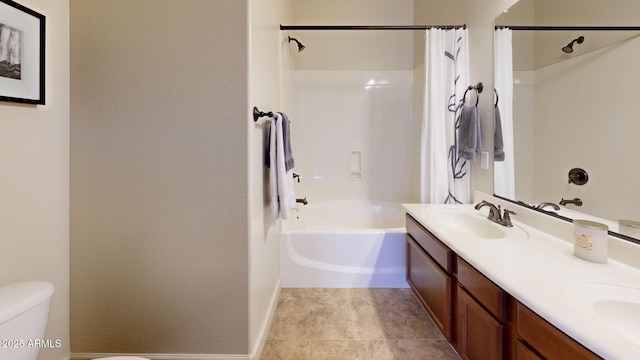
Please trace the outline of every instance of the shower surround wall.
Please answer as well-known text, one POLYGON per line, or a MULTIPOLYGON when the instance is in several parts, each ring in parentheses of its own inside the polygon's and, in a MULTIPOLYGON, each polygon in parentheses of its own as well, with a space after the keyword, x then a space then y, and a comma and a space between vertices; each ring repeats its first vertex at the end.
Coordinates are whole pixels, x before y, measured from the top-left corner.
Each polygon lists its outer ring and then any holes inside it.
POLYGON ((418 177, 411 157, 416 150, 416 143, 413 139, 412 94, 413 71, 407 70, 294 70, 294 108, 291 114, 292 128, 292 145, 297 165, 295 170, 303 178, 296 186, 297 197, 307 197, 310 202, 337 199, 365 199, 395 201, 410 201, 415 199, 416 192, 412 182, 418 177))
MULTIPOLYGON (((417 201, 418 190, 416 157, 412 153, 418 153, 418 136, 414 140, 413 99, 413 37, 411 31, 285 31, 284 34, 298 38, 307 48, 299 54, 293 44, 289 46, 292 68, 289 78, 293 85, 292 101, 285 110, 291 118, 292 144, 296 165, 295 172, 301 175, 301 182, 295 184, 296 197, 306 197, 311 202, 336 199, 363 199, 394 201, 417 201)), ((294 24, 351 25, 384 25, 413 24, 414 0, 354 0, 349 2, 330 0, 326 1, 294 1, 294 24)))

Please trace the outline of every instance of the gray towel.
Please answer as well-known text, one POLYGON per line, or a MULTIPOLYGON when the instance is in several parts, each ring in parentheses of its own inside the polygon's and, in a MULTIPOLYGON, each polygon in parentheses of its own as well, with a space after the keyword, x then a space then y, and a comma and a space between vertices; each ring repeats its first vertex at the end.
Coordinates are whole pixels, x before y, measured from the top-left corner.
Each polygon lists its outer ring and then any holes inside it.
POLYGON ((503 142, 503 135, 502 131, 501 118, 499 108, 496 104, 494 111, 494 161, 505 161, 505 156, 503 142))
MULTIPOLYGON (((289 124, 290 122, 286 114, 279 112, 279 114, 283 117, 282 121, 283 133, 283 139, 285 162, 285 170, 288 171, 294 168, 295 164, 292 154, 291 146, 290 131, 289 124)), ((266 142, 265 161, 266 168, 270 168, 270 138, 271 127, 269 127, 266 142)), ((275 119, 270 120, 275 122, 275 119)))
POLYGON ((278 112, 283 118, 282 124, 283 130, 284 153, 285 159, 285 166, 286 172, 294 168, 295 164, 292 154, 291 143, 290 130, 289 126, 290 122, 287 115, 282 112, 278 112))
POLYGON ((475 161, 477 152, 482 148, 481 137, 480 120, 477 106, 465 106, 462 107, 458 120, 458 155, 468 160, 475 161))

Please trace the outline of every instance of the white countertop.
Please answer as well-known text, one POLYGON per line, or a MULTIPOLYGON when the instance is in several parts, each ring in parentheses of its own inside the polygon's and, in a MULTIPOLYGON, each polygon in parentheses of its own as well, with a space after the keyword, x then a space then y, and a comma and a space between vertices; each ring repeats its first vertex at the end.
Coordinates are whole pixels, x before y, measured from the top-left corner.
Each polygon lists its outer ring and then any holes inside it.
MULTIPOLYGON (((528 218, 523 214, 511 216, 516 229, 504 228, 505 232, 523 230, 528 234, 528 239, 513 241, 508 237, 497 239, 481 239, 462 236, 455 236, 435 224, 429 224, 429 219, 423 215, 427 209, 434 207, 462 207, 474 212, 473 205, 450 205, 402 204, 406 211, 427 228, 458 255, 519 301, 562 331, 598 355, 606 359, 640 359, 640 333, 622 335, 605 324, 597 316, 586 313, 577 306, 575 300, 567 293, 572 284, 587 283, 609 284, 640 289, 640 270, 610 257, 606 264, 599 264, 588 262, 573 256, 573 246, 569 239, 560 238, 526 224, 518 218, 528 218)), ((640 258, 640 246, 633 244, 621 244, 628 251, 638 251, 632 255, 640 258)), ((509 204, 503 205, 520 213, 531 210, 509 204)), ((485 207, 478 212, 486 216, 489 210, 485 207)), ((573 228, 571 224, 566 222, 557 226, 573 228)), ((500 200, 489 199, 493 203, 498 204, 500 200)), ((563 221, 549 217, 549 221, 563 221)))

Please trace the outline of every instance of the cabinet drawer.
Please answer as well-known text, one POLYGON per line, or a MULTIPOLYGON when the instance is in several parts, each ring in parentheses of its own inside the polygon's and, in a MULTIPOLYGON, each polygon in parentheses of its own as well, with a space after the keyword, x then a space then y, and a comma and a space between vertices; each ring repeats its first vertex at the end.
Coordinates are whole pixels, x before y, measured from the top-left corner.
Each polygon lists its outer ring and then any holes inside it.
POLYGON ((500 321, 505 321, 506 317, 506 311, 505 307, 506 299, 506 293, 464 260, 458 257, 457 262, 458 280, 459 284, 483 306, 500 321))
POLYGON ((518 302, 517 307, 517 333, 524 343, 525 343, 543 357, 549 359, 591 360, 600 358, 589 350, 585 348, 526 307, 518 302))
POLYGON ((409 235, 407 235, 407 281, 418 299, 431 318, 447 340, 450 341, 452 334, 452 310, 452 280, 450 276, 439 267, 409 235))
POLYGON ((406 216, 406 230, 413 238, 447 273, 452 274, 452 251, 414 219, 408 213, 406 216))

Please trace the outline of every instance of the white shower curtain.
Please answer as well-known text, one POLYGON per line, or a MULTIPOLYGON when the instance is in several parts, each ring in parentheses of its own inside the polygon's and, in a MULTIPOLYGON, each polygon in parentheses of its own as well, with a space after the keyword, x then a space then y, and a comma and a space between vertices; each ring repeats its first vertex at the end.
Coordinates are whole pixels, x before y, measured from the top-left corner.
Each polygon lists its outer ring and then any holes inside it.
POLYGON ((515 199, 515 180, 514 157, 513 112, 513 71, 512 48, 512 30, 508 29, 497 29, 494 33, 494 66, 495 88, 498 95, 498 106, 502 127, 503 147, 505 155, 503 161, 494 162, 494 193, 511 199, 515 199))
POLYGON ((456 140, 455 124, 464 101, 463 96, 469 84, 468 33, 466 29, 446 30, 433 28, 426 31, 425 58, 425 73, 426 73, 422 124, 420 160, 421 164, 420 178, 421 192, 421 202, 426 203, 470 203, 470 184, 469 167, 467 161, 459 157, 455 148, 456 140))

